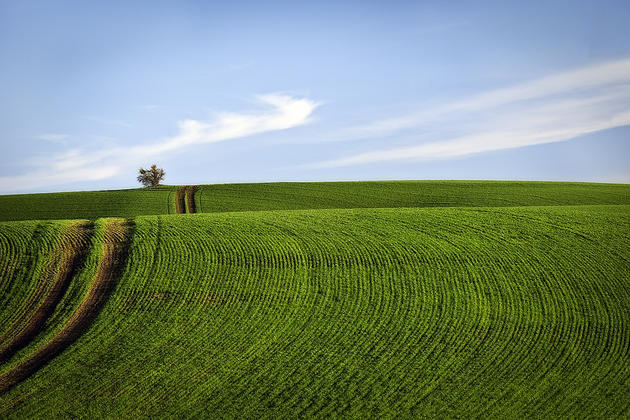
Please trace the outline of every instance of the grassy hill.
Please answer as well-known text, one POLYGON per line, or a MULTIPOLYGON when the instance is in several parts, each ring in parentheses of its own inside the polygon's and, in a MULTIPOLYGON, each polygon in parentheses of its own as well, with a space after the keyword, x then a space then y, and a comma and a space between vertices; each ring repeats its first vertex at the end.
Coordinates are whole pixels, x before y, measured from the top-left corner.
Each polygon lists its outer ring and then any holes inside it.
MULTIPOLYGON (((624 184, 568 183, 544 182, 463 181, 375 181, 367 182, 262 183, 254 184, 221 184, 200 186, 194 196, 197 212, 220 212, 266 210, 360 208, 442 207, 457 206, 527 206, 601 204, 630 204, 630 185, 624 184)), ((143 215, 176 214, 177 188, 172 185, 153 188, 106 191, 97 191, 0 196, 0 221, 23 220, 97 219, 103 217, 132 217, 143 215)))
MULTIPOLYGON (((217 418, 340 417, 591 417, 616 418, 630 415, 630 318, 630 224, 629 185, 453 182, 398 182, 394 183, 248 184, 201 187, 195 195, 197 209, 210 214, 169 214, 89 221, 20 221, 0 223, 0 418, 175 416, 217 418), (41 313, 49 312, 30 337, 16 344, 41 313), (309 207, 313 209, 277 210, 272 208, 309 207)), ((149 193, 172 195, 163 206, 170 209, 177 188, 163 188, 149 193)))
POLYGON ((164 214, 175 213, 175 197, 176 187, 153 187, 151 188, 120 190, 94 191, 6 195, 0 196, 0 221, 33 220, 90 219, 109 217, 133 217, 141 215, 164 214))

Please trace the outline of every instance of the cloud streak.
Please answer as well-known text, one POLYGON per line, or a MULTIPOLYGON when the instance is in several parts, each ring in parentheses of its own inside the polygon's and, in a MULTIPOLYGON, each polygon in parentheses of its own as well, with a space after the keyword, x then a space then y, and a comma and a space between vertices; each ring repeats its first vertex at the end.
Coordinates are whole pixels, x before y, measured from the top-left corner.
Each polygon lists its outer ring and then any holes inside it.
POLYGON ((454 158, 492 151, 563 141, 593 132, 630 124, 630 59, 624 59, 578 69, 549 76, 503 89, 491 91, 431 109, 425 109, 399 117, 380 120, 351 129, 355 136, 366 138, 399 135, 408 135, 408 131, 422 132, 422 137, 430 136, 437 140, 402 147, 377 149, 309 165, 317 168, 346 166, 389 161, 412 161, 454 158), (453 135, 448 131, 459 127, 461 134, 453 135))
POLYGON ((216 120, 209 123, 193 120, 185 120, 179 123, 180 132, 176 136, 148 146, 139 146, 129 149, 132 153, 149 156, 171 151, 195 144, 212 143, 249 136, 266 132, 283 130, 302 125, 308 123, 313 112, 319 104, 308 99, 298 99, 284 95, 270 94, 258 96, 257 99, 262 103, 273 107, 270 111, 254 114, 222 113, 217 116, 216 120))
POLYGON ((286 95, 276 94, 258 95, 257 100, 267 108, 258 112, 242 113, 219 113, 213 121, 184 120, 179 123, 179 132, 174 136, 160 140, 150 144, 124 147, 115 147, 90 151, 75 149, 68 150, 39 163, 24 175, 0 177, 0 191, 7 192, 35 189, 47 186, 60 185, 80 181, 94 181, 112 177, 130 168, 141 165, 146 159, 156 157, 199 144, 212 143, 238 139, 268 132, 288 129, 306 124, 310 121, 312 114, 319 104, 307 98, 296 98, 286 95))

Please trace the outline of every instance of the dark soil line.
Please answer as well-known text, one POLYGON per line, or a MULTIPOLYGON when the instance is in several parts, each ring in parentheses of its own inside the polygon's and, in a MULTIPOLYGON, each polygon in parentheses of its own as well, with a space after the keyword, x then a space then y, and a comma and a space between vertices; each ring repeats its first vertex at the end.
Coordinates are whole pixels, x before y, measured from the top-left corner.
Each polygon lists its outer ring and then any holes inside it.
POLYGON ((196 191, 200 188, 197 186, 188 186, 186 190, 186 196, 187 212, 190 213, 196 213, 195 195, 196 191))
POLYGON ((133 222, 121 219, 110 219, 105 226, 105 234, 102 257, 95 276, 85 297, 79 306, 61 329, 46 344, 16 366, 0 376, 0 394, 7 391, 30 376, 62 352, 82 335, 89 327, 109 297, 126 259, 133 228, 133 222))
POLYGON ((185 214, 186 212, 186 205, 185 198, 187 186, 180 186, 178 188, 175 200, 176 202, 176 213, 179 214, 185 214))
POLYGON ((16 327, 6 333, 0 338, 0 342, 10 341, 0 348, 0 363, 6 362, 17 352, 29 344, 43 329, 47 320, 51 316, 67 289, 73 276, 83 264, 87 255, 88 244, 93 231, 93 223, 85 221, 71 224, 64 230, 62 239, 51 256, 37 289, 29 300, 26 305, 34 308, 34 311, 26 311, 23 316, 14 323, 16 327), (44 295, 38 307, 38 301, 44 295), (48 293, 44 294, 48 288, 48 293))

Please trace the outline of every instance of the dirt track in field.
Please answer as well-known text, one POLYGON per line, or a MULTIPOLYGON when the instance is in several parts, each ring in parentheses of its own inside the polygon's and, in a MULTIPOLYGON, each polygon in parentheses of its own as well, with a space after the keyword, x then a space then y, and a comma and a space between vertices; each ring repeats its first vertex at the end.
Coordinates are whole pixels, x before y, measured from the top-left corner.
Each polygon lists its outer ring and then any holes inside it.
POLYGON ((29 344, 38 333, 42 331, 47 320, 52 314, 68 287, 71 280, 79 268, 84 262, 89 245, 89 241, 93 231, 93 223, 85 221, 70 224, 66 229, 58 246, 54 251, 44 269, 37 288, 25 306, 33 310, 27 310, 16 322, 14 327, 0 338, 0 343, 7 343, 0 348, 0 363, 6 362, 17 352, 29 344))
POLYGON ((178 187, 175 200, 176 214, 196 213, 195 194, 199 187, 197 186, 192 186, 182 186, 178 187))
POLYGON ((12 369, 0 375, 0 394, 7 391, 34 373, 63 351, 80 337, 87 330, 102 308, 115 284, 126 257, 133 229, 132 222, 121 219, 111 219, 105 226, 105 234, 102 257, 97 272, 85 297, 79 306, 57 334, 39 349, 25 359, 12 369))
POLYGON ((179 187, 178 187, 175 200, 176 200, 176 213, 179 214, 185 214, 186 212, 186 196, 185 198, 187 186, 181 186, 179 187))
POLYGON ((199 187, 197 186, 188 186, 186 190, 186 197, 187 213, 196 213, 195 196, 195 194, 199 187))

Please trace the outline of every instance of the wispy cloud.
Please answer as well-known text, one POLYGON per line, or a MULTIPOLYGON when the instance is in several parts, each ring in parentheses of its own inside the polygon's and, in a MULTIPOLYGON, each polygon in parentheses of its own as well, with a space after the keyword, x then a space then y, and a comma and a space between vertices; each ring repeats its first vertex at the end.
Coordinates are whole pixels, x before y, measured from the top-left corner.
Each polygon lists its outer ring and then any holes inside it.
POLYGON ((433 141, 393 148, 382 148, 313 164, 314 167, 337 167, 385 161, 445 159, 492 151, 568 140, 592 132, 630 124, 630 59, 623 59, 553 75, 507 88, 491 91, 430 109, 423 109, 400 117, 384 119, 353 128, 349 130, 355 138, 367 138, 398 135, 409 136, 421 132, 423 137, 432 136, 433 141), (460 134, 452 135, 453 129, 459 129, 460 134))
POLYGON ((211 143, 254 135, 260 133, 287 129, 308 123, 313 112, 319 104, 309 99, 298 99, 285 95, 270 94, 257 96, 260 102, 273 108, 269 111, 254 113, 219 113, 215 120, 210 122, 205 122, 194 120, 185 120, 179 123, 179 134, 171 138, 146 146, 138 146, 130 149, 130 153, 149 156, 174 150, 189 145, 204 143, 211 143))
POLYGON ((0 191, 7 192, 30 189, 81 181, 106 179, 120 173, 124 170, 143 164, 148 158, 156 158, 163 154, 199 144, 218 142, 242 138, 267 132, 287 129, 308 123, 318 103, 306 98, 296 98, 291 96, 278 94, 257 95, 257 100, 268 108, 257 112, 241 113, 220 113, 212 121, 184 120, 179 123, 179 133, 175 136, 163 139, 150 144, 122 147, 114 147, 97 150, 85 150, 75 149, 67 150, 40 163, 23 175, 0 177, 0 191))

